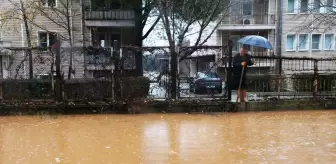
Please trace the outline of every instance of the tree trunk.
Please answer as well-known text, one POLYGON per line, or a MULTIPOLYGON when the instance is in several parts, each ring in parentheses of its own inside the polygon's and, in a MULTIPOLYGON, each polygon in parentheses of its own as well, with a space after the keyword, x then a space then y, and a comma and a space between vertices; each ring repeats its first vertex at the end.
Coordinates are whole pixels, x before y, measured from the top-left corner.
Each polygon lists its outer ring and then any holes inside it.
POLYGON ((61 63, 60 50, 60 46, 61 44, 59 40, 57 40, 53 47, 52 47, 55 53, 55 63, 56 69, 55 86, 55 100, 57 101, 61 101, 63 100, 62 91, 62 85, 61 68, 61 63))
POLYGON ((84 78, 87 78, 88 74, 87 76, 88 73, 87 72, 87 67, 86 58, 87 52, 85 46, 86 48, 86 42, 85 27, 86 29, 85 22, 85 8, 84 3, 83 1, 85 0, 81 0, 81 6, 82 22, 82 33, 83 49, 82 49, 84 56, 83 55, 84 60, 84 64, 83 62, 84 68, 84 78))
MULTIPOLYGON (((69 37, 70 48, 69 65, 68 75, 68 79, 71 79, 71 75, 73 71, 72 69, 74 68, 72 68, 73 62, 73 49, 72 51, 73 46, 72 29, 72 23, 71 8, 69 8, 69 6, 67 8, 67 16, 66 14, 67 20, 67 29, 69 37)), ((70 5, 68 0, 67 5, 70 5)), ((72 5, 71 6, 72 8, 72 5)))
POLYGON ((171 84, 172 82, 171 87, 171 97, 172 99, 176 99, 177 97, 177 52, 174 50, 175 51, 171 52, 171 84))
POLYGON ((2 81, 3 77, 3 68, 2 61, 3 59, 1 54, 0 56, 0 78, 2 81))
POLYGON ((23 1, 21 0, 20 1, 21 7, 24 24, 25 25, 26 37, 28 49, 26 52, 28 53, 29 67, 29 79, 33 79, 33 59, 31 47, 32 47, 30 32, 28 23, 28 19, 26 13, 23 1))
POLYGON ((73 59, 72 44, 71 42, 70 44, 70 55, 69 59, 70 57, 69 61, 70 59, 69 63, 68 78, 69 79, 71 79, 72 69, 73 61, 72 63, 73 59))

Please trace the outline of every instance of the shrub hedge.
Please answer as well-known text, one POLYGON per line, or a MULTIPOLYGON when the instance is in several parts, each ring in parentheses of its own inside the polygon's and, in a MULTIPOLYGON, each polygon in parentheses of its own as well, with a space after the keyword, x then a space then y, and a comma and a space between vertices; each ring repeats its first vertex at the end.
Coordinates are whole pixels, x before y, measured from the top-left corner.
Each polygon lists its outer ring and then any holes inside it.
MULTIPOLYGON (((3 99, 8 100, 40 99, 53 99, 53 94, 51 85, 51 81, 47 80, 43 80, 33 79, 34 80, 25 79, 19 80, 15 79, 10 79, 1 81, 2 87, 2 93, 3 99)), ((110 99, 112 96, 112 82, 109 80, 85 79, 72 79, 70 80, 65 80, 63 84, 64 98, 66 100, 90 100, 88 101, 110 99)), ((137 98, 142 98, 147 96, 149 89, 149 79, 144 77, 126 77, 122 78, 123 88, 123 98, 129 100, 137 98)))

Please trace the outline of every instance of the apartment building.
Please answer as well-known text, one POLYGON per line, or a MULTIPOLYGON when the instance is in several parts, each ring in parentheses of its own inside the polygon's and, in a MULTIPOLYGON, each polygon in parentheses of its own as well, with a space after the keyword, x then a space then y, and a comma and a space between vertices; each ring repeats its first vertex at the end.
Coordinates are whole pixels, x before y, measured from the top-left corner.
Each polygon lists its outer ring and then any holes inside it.
MULTIPOLYGON (((228 7, 229 7, 227 13, 223 14, 224 18, 223 17, 221 23, 217 30, 217 45, 228 45, 228 41, 231 40, 233 43, 233 55, 240 52, 238 51, 242 45, 237 41, 248 35, 259 35, 264 37, 268 39, 274 47, 276 40, 276 0, 231 0, 228 7)), ((267 72, 275 66, 268 62, 260 62, 250 68, 252 73, 255 70, 260 73, 267 72), (258 69, 253 69, 254 66, 258 69)), ((267 49, 252 46, 250 50, 251 53, 256 56, 268 56, 275 52, 267 49)), ((218 54, 216 60, 222 58, 222 54, 218 54)))
POLYGON ((282 38, 282 55, 285 56, 304 57, 315 57, 319 58, 335 56, 335 40, 336 28, 332 22, 333 22, 335 18, 334 16, 336 12, 336 0, 283 0, 283 4, 282 9, 283 9, 282 16, 283 19, 282 28, 283 33, 282 38))
MULTIPOLYGON (((274 51, 270 51, 262 48, 251 47, 251 52, 255 55, 270 55, 270 53, 288 57, 317 57, 315 58, 331 57, 335 57, 335 39, 336 29, 334 24, 336 9, 336 0, 281 0, 280 12, 281 16, 280 26, 277 26, 278 17, 277 7, 278 9, 277 3, 279 0, 231 0, 228 13, 217 30, 217 35, 219 35, 217 42, 218 45, 227 45, 229 39, 233 40, 233 54, 237 53, 241 44, 237 42, 241 38, 247 35, 258 35, 263 36, 269 40, 274 47, 274 51), (281 44, 277 43, 277 36, 281 36, 281 44), (277 45, 281 45, 281 52, 277 52, 277 45), (282 33, 277 35, 277 29, 281 29, 282 33)), ((259 71, 264 66, 266 71, 271 66, 264 63, 259 63, 257 64, 259 71)), ((332 67, 332 62, 328 64, 332 67)), ((313 63, 309 65, 313 68, 313 63)), ((221 58, 220 54, 218 57, 221 58)))
MULTIPOLYGON (((50 46, 54 43, 56 38, 62 41, 62 58, 61 69, 66 77, 68 73, 70 43, 72 43, 73 60, 72 61, 73 65, 72 78, 78 78, 87 77, 89 78, 110 77, 112 66, 110 56, 105 54, 110 54, 116 40, 119 45, 135 45, 139 46, 142 42, 141 37, 142 31, 139 27, 139 23, 137 15, 142 14, 135 10, 141 6, 141 0, 131 0, 127 1, 121 0, 85 0, 81 1, 69 0, 44 0, 40 7, 44 8, 43 13, 41 9, 30 12, 34 9, 28 8, 29 16, 34 13, 34 17, 29 23, 29 29, 32 46, 37 47, 46 48, 50 46), (103 51, 83 51, 83 47, 98 47, 103 51), (67 15, 59 11, 69 11, 67 15)), ((8 70, 9 74, 7 78, 13 78, 17 71, 18 65, 22 65, 19 71, 19 77, 24 78, 28 78, 28 59, 25 57, 26 51, 19 51, 20 48, 28 46, 25 23, 21 20, 17 19, 9 19, 12 17, 7 17, 7 19, 1 19, 0 34, 0 41, 9 43, 12 48, 11 53, 7 53, 7 56, 2 57, 3 67, 7 62, 11 63, 9 67, 4 67, 3 70, 8 70)), ((34 59, 34 77, 43 76, 51 73, 50 65, 51 60, 49 56, 43 56, 48 53, 39 51, 33 51, 34 59), (44 62, 38 62, 40 58, 45 58, 44 62)), ((142 64, 141 59, 136 61, 136 56, 142 56, 128 53, 130 52, 123 52, 129 54, 131 63, 127 69, 130 75, 138 75, 142 73, 142 64)), ((0 6, 2 18, 18 10, 13 3, 19 3, 21 0, 16 0, 12 1, 4 0, 0 6)), ((34 0, 23 0, 25 6, 33 6, 34 0)), ((22 14, 18 13, 18 17, 22 18, 22 14)))
MULTIPOLYGON (((237 41, 247 35, 258 35, 263 36, 269 39, 274 46, 275 40, 275 32, 276 26, 275 22, 276 18, 276 4, 275 0, 231 0, 230 5, 228 11, 224 16, 225 16, 221 24, 218 28, 217 32, 220 36, 217 42, 220 45, 227 45, 229 39, 233 41, 233 53, 238 53, 240 45, 237 41)), ((268 50, 257 48, 253 48, 252 46, 253 52, 257 52, 261 55, 265 54, 268 50)))

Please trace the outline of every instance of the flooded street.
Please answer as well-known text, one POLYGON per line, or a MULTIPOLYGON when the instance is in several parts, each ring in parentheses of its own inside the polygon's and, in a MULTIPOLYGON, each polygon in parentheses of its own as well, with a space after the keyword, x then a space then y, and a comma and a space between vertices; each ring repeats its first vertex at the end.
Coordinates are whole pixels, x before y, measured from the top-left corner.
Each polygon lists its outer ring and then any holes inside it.
POLYGON ((336 163, 336 110, 332 111, 308 111, 286 112, 240 113, 231 113, 204 115, 171 114, 131 115, 63 116, 46 116, 0 117, 0 164, 47 164, 51 163, 74 164, 156 164, 196 164, 251 163, 277 163, 296 164, 319 163, 323 164, 336 163))

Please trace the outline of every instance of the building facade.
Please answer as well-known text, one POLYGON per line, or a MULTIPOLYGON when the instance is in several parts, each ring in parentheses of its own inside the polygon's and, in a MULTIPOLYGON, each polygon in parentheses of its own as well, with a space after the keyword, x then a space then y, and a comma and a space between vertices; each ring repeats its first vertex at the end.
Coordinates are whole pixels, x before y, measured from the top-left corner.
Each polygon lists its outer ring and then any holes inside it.
MULTIPOLYGON (((81 1, 69 0, 46 0, 39 4, 34 0, 25 0, 23 1, 28 18, 28 31, 23 20, 23 12, 13 13, 13 11, 22 11, 22 9, 12 3, 19 3, 19 0, 10 1, 3 0, 0 7, 1 11, 0 41, 9 43, 12 48, 10 55, 2 57, 2 65, 5 66, 7 62, 12 64, 2 69, 9 72, 8 78, 14 78, 15 74, 19 74, 19 78, 29 78, 27 52, 19 48, 28 47, 28 40, 30 40, 32 47, 46 48, 51 46, 55 42, 56 38, 62 42, 61 58, 62 62, 61 65, 62 71, 66 77, 68 73, 68 66, 70 63, 70 53, 72 53, 72 78, 80 78, 85 77, 92 78, 107 77, 111 76, 112 65, 110 60, 111 56, 106 54, 111 52, 115 42, 119 45, 132 45, 141 46, 142 29, 140 28, 137 14, 142 14, 137 9, 141 8, 141 1, 135 0, 131 0, 127 1, 123 0, 85 0, 81 1), (104 52, 94 51, 89 52, 83 47, 100 48, 104 52)), ((38 50, 33 50, 33 68, 35 77, 47 75, 53 71, 50 67, 52 61, 45 51, 38 50)), ((131 75, 141 74, 143 70, 135 69, 142 66, 140 61, 135 61, 139 55, 131 54, 134 65, 128 69, 131 75)))
MULTIPOLYGON (((276 4, 275 0, 231 0, 228 7, 228 11, 222 16, 224 16, 223 20, 221 24, 218 28, 217 32, 220 36, 216 42, 220 45, 227 45, 229 39, 233 41, 233 54, 239 52, 240 45, 237 41, 247 35, 258 35, 266 37, 274 45, 275 41, 276 19, 276 4)), ((252 47, 252 51, 261 55, 267 53, 267 50, 254 47, 252 47)))
POLYGON ((282 40, 282 51, 283 56, 306 57, 317 57, 315 58, 331 57, 335 55, 335 40, 336 28, 332 22, 333 22, 335 18, 336 8, 336 4, 335 0, 283 0, 282 15, 283 20, 282 27, 283 31, 282 40))
MULTIPOLYGON (((268 39, 275 50, 271 51, 265 49, 252 47, 250 52, 254 55, 272 55, 290 57, 310 57, 315 58, 334 57, 335 53, 335 40, 336 28, 334 24, 336 9, 336 0, 231 0, 229 8, 221 24, 217 30, 217 34, 220 36, 217 41, 218 45, 227 45, 229 39, 233 41, 233 54, 238 53, 241 44, 237 43, 239 39, 247 35, 258 35, 263 36, 268 39), (279 29, 282 33, 277 33, 279 29), (279 46, 281 51, 277 51, 279 46)), ((275 66, 262 63, 258 63, 257 68, 275 66)), ((313 64, 311 64, 311 70, 313 70, 313 64)), ((333 64, 329 62, 330 66, 333 64)), ((283 68, 287 66, 285 64, 283 68)))

